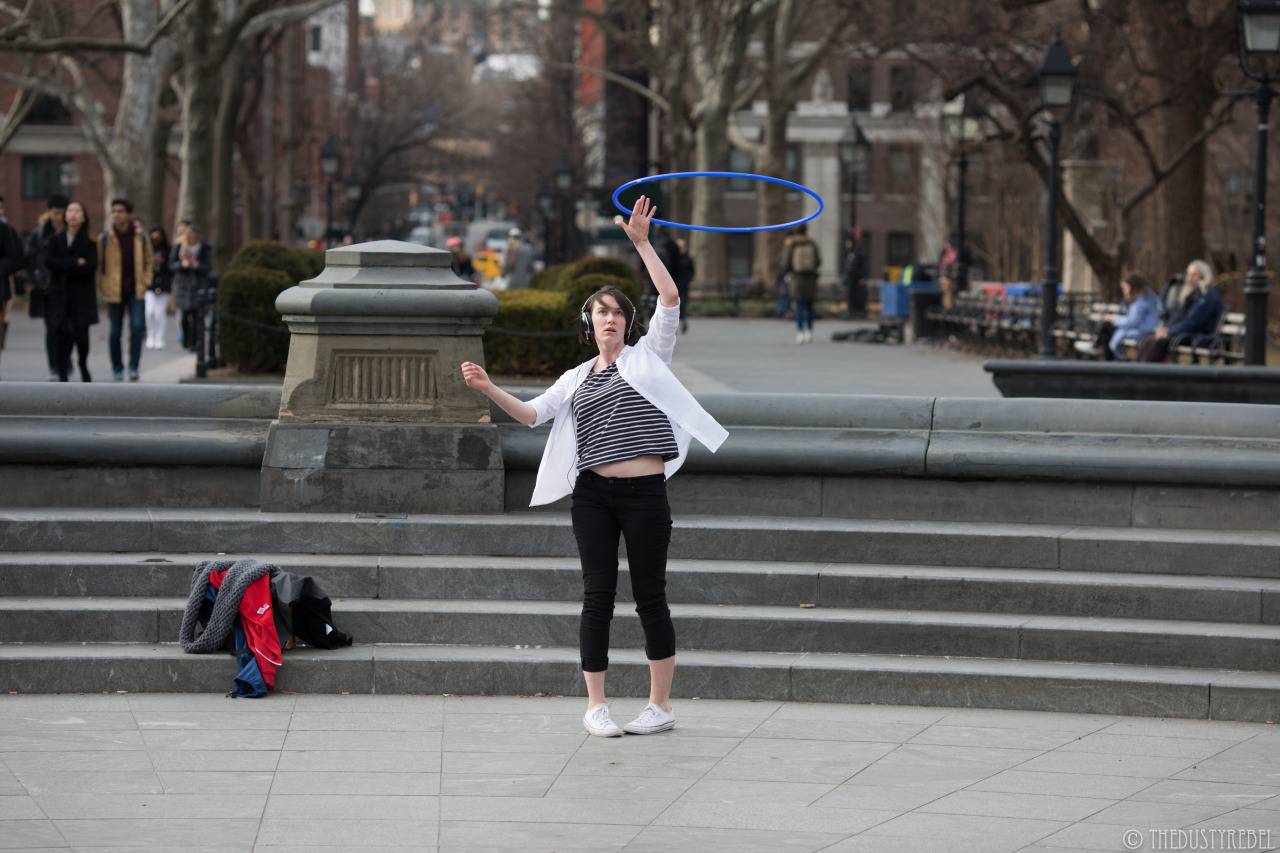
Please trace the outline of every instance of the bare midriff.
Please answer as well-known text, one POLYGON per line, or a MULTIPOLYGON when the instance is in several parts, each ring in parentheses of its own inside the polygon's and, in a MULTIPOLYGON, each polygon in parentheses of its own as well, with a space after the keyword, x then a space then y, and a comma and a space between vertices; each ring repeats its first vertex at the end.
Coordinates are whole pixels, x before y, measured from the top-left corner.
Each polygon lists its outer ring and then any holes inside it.
POLYGON ((597 466, 591 469, 595 473, 603 477, 618 478, 628 478, 645 476, 664 473, 664 464, 660 456, 653 455, 648 455, 597 466))

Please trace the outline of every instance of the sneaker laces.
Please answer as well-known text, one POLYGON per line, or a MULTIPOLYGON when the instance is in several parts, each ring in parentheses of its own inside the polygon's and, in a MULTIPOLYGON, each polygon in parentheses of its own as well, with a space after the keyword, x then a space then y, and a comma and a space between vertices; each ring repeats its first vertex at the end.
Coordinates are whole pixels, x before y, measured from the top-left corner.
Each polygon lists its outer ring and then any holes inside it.
POLYGON ((636 721, 636 723, 643 726, 652 724, 658 721, 659 717, 663 712, 655 705, 651 703, 643 710, 636 721))
POLYGON ((601 703, 591 710, 591 718, 593 722, 597 727, 602 728, 612 725, 611 719, 607 705, 601 703))

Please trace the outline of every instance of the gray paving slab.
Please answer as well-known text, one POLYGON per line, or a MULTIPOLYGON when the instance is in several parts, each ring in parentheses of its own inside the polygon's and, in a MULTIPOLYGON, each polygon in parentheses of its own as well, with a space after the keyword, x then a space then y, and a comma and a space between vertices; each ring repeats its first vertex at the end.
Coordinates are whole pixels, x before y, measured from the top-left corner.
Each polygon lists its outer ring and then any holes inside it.
MULTIPOLYGON (((1152 831, 1251 830, 1280 836, 1280 731, 1264 724, 1083 714, 762 701, 677 700, 678 729, 649 738, 593 739, 580 728, 584 701, 576 697, 274 695, 258 702, 234 702, 209 694, 0 695, 0 849, 222 850, 499 851, 511 850, 752 851, 1013 851, 1121 850, 1128 830, 1141 834, 1139 849, 1154 849, 1152 831)), ((640 710, 643 699, 617 699, 612 709, 619 720, 640 710)))

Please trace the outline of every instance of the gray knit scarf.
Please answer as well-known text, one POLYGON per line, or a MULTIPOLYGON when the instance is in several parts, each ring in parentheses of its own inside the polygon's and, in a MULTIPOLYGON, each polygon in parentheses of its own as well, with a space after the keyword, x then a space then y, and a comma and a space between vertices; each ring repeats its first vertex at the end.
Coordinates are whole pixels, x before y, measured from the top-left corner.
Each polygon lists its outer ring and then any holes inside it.
POLYGON ((277 567, 250 559, 236 560, 204 561, 198 565, 192 577, 191 590, 180 628, 180 642, 184 651, 190 653, 204 653, 218 651, 234 629, 234 623, 243 594, 250 584, 277 567), (207 625, 198 639, 194 636, 205 593, 210 583, 209 575, 212 571, 228 571, 220 588, 207 625))

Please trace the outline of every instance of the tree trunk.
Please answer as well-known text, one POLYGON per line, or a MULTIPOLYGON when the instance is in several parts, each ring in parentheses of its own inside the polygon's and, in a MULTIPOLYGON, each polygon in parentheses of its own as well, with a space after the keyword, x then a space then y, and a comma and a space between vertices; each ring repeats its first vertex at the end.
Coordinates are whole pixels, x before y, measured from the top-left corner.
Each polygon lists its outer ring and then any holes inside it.
POLYGON ((221 93, 214 126, 211 198, 211 222, 210 239, 214 246, 213 261, 214 269, 220 271, 225 269, 235 251, 234 228, 234 203, 235 189, 234 144, 237 121, 245 88, 245 45, 237 43, 222 68, 221 93))
POLYGON ((218 69, 212 67, 209 54, 213 33, 212 0, 195 0, 187 13, 184 53, 186 87, 182 109, 183 129, 181 174, 178 205, 178 220, 189 219, 206 235, 210 234, 212 198, 212 171, 218 88, 218 69))
MULTIPOLYGON (((690 250, 695 259, 699 288, 704 292, 723 295, 728 293, 728 270, 726 242, 722 232, 693 231, 690 250)), ((726 108, 705 117, 698 127, 696 137, 696 171, 727 171, 730 148, 727 133, 728 113, 726 108)), ((692 222, 704 226, 722 226, 724 222, 724 205, 725 179, 721 177, 699 177, 694 180, 692 222)))
MULTIPOLYGON (((786 179, 787 120, 794 101, 793 97, 787 96, 780 98, 770 96, 768 116, 764 127, 762 153, 755 165, 758 173, 766 176, 786 179)), ((752 268, 752 279, 756 284, 772 285, 777 275, 777 261, 785 235, 779 230, 758 231, 754 235, 754 254, 752 268)), ((786 221, 786 187, 772 182, 757 182, 758 201, 757 210, 757 225, 768 226, 786 221)))

